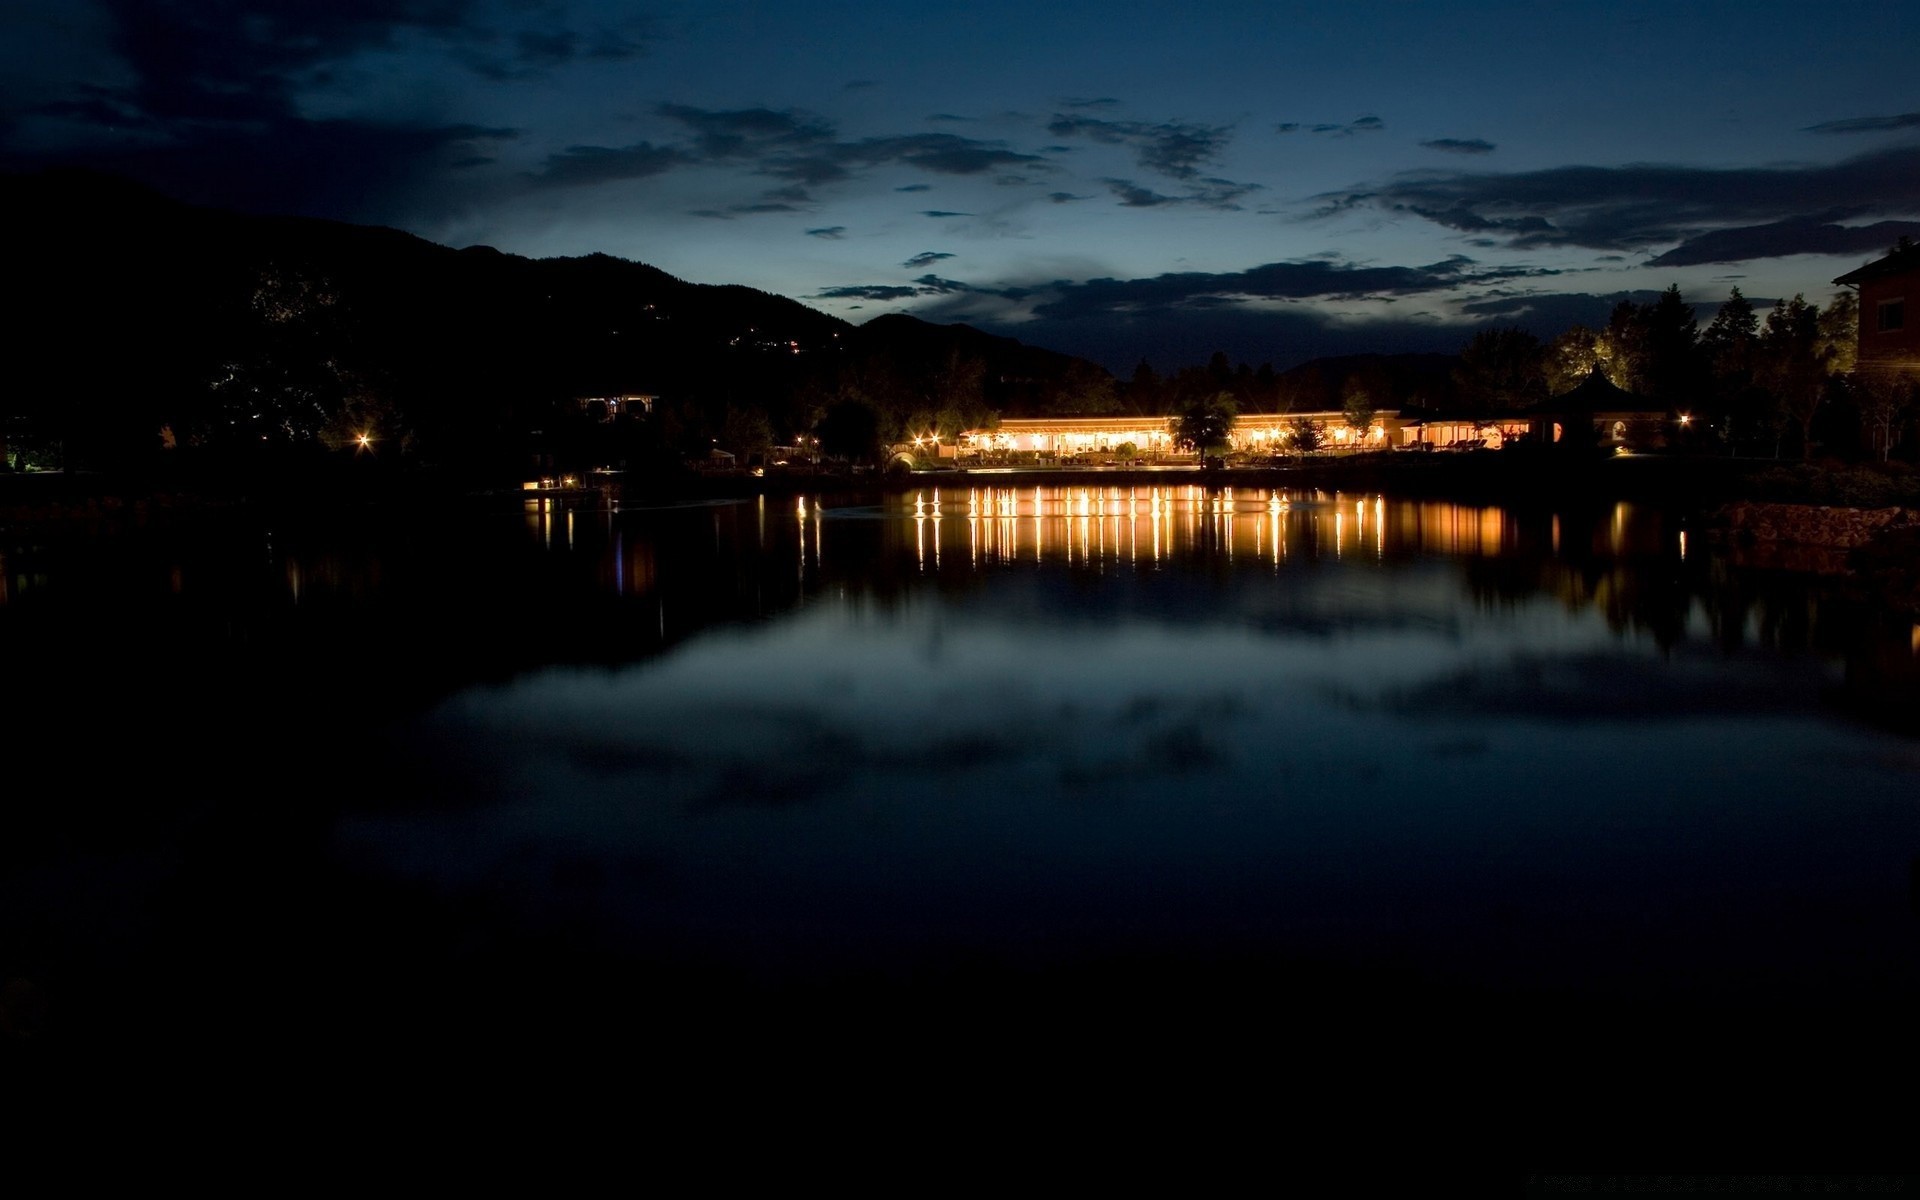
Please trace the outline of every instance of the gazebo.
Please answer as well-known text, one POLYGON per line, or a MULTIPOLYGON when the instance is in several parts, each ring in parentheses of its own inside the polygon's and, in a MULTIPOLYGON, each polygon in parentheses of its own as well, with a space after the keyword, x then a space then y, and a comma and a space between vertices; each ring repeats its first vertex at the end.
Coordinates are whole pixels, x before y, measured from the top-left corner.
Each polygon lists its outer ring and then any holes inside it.
POLYGON ((1578 385, 1534 407, 1530 413, 1532 436, 1538 441, 1594 444, 1605 447, 1657 448, 1666 445, 1670 419, 1667 407, 1615 386, 1597 364, 1588 377, 1578 385))

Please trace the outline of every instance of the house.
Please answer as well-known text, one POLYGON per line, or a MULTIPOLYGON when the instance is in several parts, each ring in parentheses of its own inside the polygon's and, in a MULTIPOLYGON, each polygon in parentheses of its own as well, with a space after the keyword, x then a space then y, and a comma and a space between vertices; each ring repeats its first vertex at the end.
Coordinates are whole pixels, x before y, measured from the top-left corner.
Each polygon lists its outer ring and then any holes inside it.
POLYGON ((1920 285, 1920 246, 1905 238, 1886 256, 1832 280, 1835 285, 1856 288, 1859 299, 1858 347, 1857 370, 1867 376, 1880 376, 1904 374, 1920 375, 1920 285))

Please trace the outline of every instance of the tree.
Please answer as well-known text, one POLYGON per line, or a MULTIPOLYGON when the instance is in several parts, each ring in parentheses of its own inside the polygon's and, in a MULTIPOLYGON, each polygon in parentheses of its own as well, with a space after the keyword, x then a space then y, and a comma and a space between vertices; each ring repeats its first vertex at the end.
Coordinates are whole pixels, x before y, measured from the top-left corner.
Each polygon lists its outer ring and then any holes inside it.
POLYGON ((1642 310, 1640 321, 1645 337, 1644 393, 1673 407, 1686 408, 1699 396, 1704 380, 1704 371, 1698 348, 1698 324, 1692 307, 1684 302, 1677 285, 1670 285, 1655 302, 1642 310))
POLYGON ((1163 382, 1148 360, 1142 359, 1136 367, 1127 388, 1128 407, 1136 414, 1156 415, 1164 411, 1163 382))
POLYGON ((1531 334, 1516 327, 1488 329, 1476 334, 1462 349, 1454 377, 1463 402, 1471 407, 1500 411, 1517 411, 1546 397, 1546 357, 1540 341, 1531 334))
POLYGON ((1710 381, 1708 406, 1712 425, 1731 449, 1743 431, 1760 427, 1763 423, 1757 414, 1765 408, 1764 397, 1757 391, 1754 376, 1759 344, 1759 319, 1751 304, 1735 286, 1701 337, 1700 346, 1710 381))
POLYGON ((1907 415, 1915 409, 1916 394, 1920 392, 1913 375, 1888 371, 1872 371, 1856 374, 1855 391, 1863 425, 1868 435, 1869 444, 1879 460, 1886 463, 1907 415))
POLYGON ((1061 382, 1056 402, 1052 407, 1055 412, 1074 414, 1103 415, 1113 413, 1117 405, 1117 395, 1113 378, 1105 370, 1083 360, 1077 359, 1070 363, 1061 382))
POLYGON ((753 458, 763 456, 772 442, 772 427, 767 415, 759 410, 728 405, 725 410, 718 439, 721 447, 736 455, 742 465, 753 458))
POLYGON ((879 448, 880 416, 870 404, 859 400, 843 400, 828 407, 816 431, 822 455, 855 463, 871 461, 879 448))
POLYGON ((1309 453, 1320 448, 1322 438, 1320 427, 1313 421, 1303 416, 1292 419, 1288 428, 1291 442, 1297 452, 1309 453))
POLYGON ((1857 295, 1852 290, 1842 289, 1833 296, 1818 317, 1818 338, 1817 353, 1828 375, 1844 375, 1853 373, 1857 362, 1859 309, 1857 295))
POLYGON ((1557 395, 1571 390, 1586 380, 1601 362, 1600 345, 1601 335, 1586 326, 1575 324, 1556 338, 1543 349, 1543 372, 1548 395, 1557 395))
POLYGON ((1774 438, 1774 454, 1779 457, 1781 435, 1789 425, 1800 429, 1802 457, 1811 458, 1812 427, 1826 391, 1826 372, 1820 358, 1819 310, 1798 293, 1789 301, 1780 301, 1768 315, 1760 343, 1759 375, 1774 399, 1768 422, 1774 438))
POLYGON ((1223 456, 1228 446, 1236 410, 1232 395, 1219 391, 1209 399, 1190 403, 1172 423, 1172 436, 1177 445, 1195 452, 1204 463, 1208 458, 1223 456))
POLYGON ((1647 329, 1643 309, 1629 300, 1621 300, 1613 309, 1606 329, 1600 334, 1596 347, 1599 360, 1611 382, 1617 387, 1630 392, 1644 391, 1647 359, 1647 329))
POLYGON ((1364 440, 1372 428, 1376 410, 1374 402, 1369 390, 1363 381, 1356 377, 1348 380, 1344 388, 1343 409, 1346 424, 1360 440, 1364 440))

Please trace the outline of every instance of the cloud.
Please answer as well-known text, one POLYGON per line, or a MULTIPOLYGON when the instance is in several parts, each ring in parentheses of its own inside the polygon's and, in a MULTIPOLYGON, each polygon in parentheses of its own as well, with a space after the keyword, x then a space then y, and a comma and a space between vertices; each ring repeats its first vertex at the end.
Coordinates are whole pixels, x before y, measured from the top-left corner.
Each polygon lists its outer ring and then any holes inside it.
POLYGON ((1102 180, 1125 207, 1154 207, 1182 202, 1177 197, 1155 193, 1150 189, 1123 179, 1106 179, 1102 180))
POLYGON ((930 265, 935 262, 955 257, 953 253, 928 251, 915 255, 904 262, 902 266, 909 268, 913 268, 930 265))
POLYGON ((879 86, 877 81, 869 79, 851 80, 843 85, 843 90, 849 91, 870 89, 879 86))
POLYGON ((921 215, 931 218, 946 218, 971 216, 971 213, 941 210, 922 210, 921 215))
POLYGON ((901 193, 915 193, 924 192, 932 190, 931 185, 920 183, 915 183, 894 188, 893 191, 901 193))
POLYGON ((1495 144, 1478 138, 1465 139, 1457 138, 1438 138, 1419 142, 1422 147, 1453 154, 1470 155, 1481 155, 1493 152, 1496 148, 1495 144))
POLYGON ((560 153, 549 155, 542 167, 533 177, 539 184, 557 186, 581 186, 654 176, 691 161, 685 152, 673 146, 659 146, 643 141, 630 146, 618 148, 583 145, 570 146, 560 153))
POLYGON ((1365 115, 1345 124, 1335 123, 1320 123, 1308 124, 1295 121, 1276 124, 1273 129, 1278 133, 1288 134, 1305 130, 1313 133, 1340 136, 1350 136, 1361 133, 1376 132, 1385 130, 1384 120, 1374 115, 1365 115))
MULTIPOLYGON (((1148 208, 1175 205, 1195 205, 1227 211, 1238 210, 1238 200, 1259 189, 1259 185, 1238 183, 1213 177, 1205 177, 1194 182, 1183 194, 1175 195, 1162 194, 1129 180, 1108 178, 1101 180, 1125 207, 1148 208)), ((1071 199, 1075 198, 1064 193, 1055 193, 1071 199)))
POLYGON ((225 121, 298 118, 292 95, 304 71, 367 50, 388 47, 403 30, 445 39, 478 34, 478 3, 456 1, 391 5, 274 3, 270 0, 229 0, 220 4, 154 3, 150 0, 100 0, 111 23, 110 42, 133 76, 120 95, 131 108, 160 120, 225 121))
POLYGON ((657 107, 659 114, 683 125, 696 135, 695 155, 709 159, 723 159, 763 153, 776 149, 812 145, 832 139, 834 127, 824 120, 798 111, 757 108, 730 110, 707 110, 688 105, 667 103, 657 107))
POLYGON ((1377 187, 1326 198, 1323 215, 1365 206, 1420 217, 1446 228, 1487 237, 1517 249, 1571 245, 1609 251, 1632 251, 1687 241, 1718 229, 1784 222, 1810 212, 1844 211, 1857 216, 1907 217, 1920 212, 1920 145, 1882 149, 1831 164, 1733 168, 1638 164, 1615 167, 1571 166, 1511 174, 1434 171, 1409 172, 1377 187))
MULTIPOLYGON (((387 124, 353 120, 312 121, 292 118, 237 125, 209 124, 170 138, 117 143, 82 153, 65 153, 56 161, 65 165, 81 164, 139 180, 177 199, 256 212, 303 215, 377 223, 394 223, 450 203, 444 181, 449 173, 472 171, 473 159, 493 157, 484 151, 519 136, 518 131, 463 124, 441 125, 387 124)), ((456 196, 472 195, 471 176, 464 175, 456 196)), ((21 165, 37 165, 37 160, 22 159, 21 165)))
MULTIPOLYGON (((549 158, 534 178, 545 184, 599 183, 654 175, 686 165, 742 165, 757 174, 787 181, 767 193, 758 211, 784 211, 773 204, 800 205, 813 203, 809 188, 850 178, 856 171, 886 165, 902 165, 937 174, 964 176, 990 173, 1009 166, 1027 165, 1050 171, 1038 156, 1016 152, 1003 143, 938 132, 872 137, 851 141, 837 140, 835 127, 824 119, 798 110, 759 108, 713 110, 680 104, 663 104, 655 111, 685 128, 692 139, 686 144, 640 142, 628 147, 574 146, 549 158)), ((895 190, 928 191, 928 184, 913 184, 895 190)), ((729 212, 756 211, 748 206, 737 206, 729 212)))
POLYGON ((1141 167, 1169 178, 1184 180, 1197 176, 1203 166, 1217 159, 1232 135, 1229 127, 1170 122, 1111 121, 1097 118, 1056 114, 1047 125, 1048 132, 1057 137, 1083 137, 1099 143, 1126 146, 1141 167))
POLYGON ((1121 103, 1118 99, 1110 97, 1087 99, 1065 99, 1060 102, 1062 107, 1080 110, 1100 110, 1117 108, 1121 103))
POLYGON ((1549 292, 1545 293, 1495 292, 1461 303, 1457 309, 1463 316, 1518 325, 1542 337, 1552 337, 1577 323, 1596 329, 1605 326, 1614 307, 1622 301, 1643 304, 1656 302, 1660 293, 1649 290, 1605 293, 1549 292))
POLYGON ((1897 115, 1843 119, 1825 122, 1806 127, 1802 131, 1820 134, 1846 134, 1891 131, 1920 127, 1920 113, 1906 113, 1897 115))
POLYGON ((906 285, 851 285, 826 288, 810 297, 817 299, 862 299, 882 301, 890 301, 915 297, 925 294, 920 287, 906 285))
POLYGON ((929 116, 925 119, 930 122, 955 123, 971 123, 975 118, 948 113, 937 113, 929 116))
POLYGON ((814 237, 831 240, 840 240, 846 232, 846 226, 835 225, 827 227, 805 230, 806 236, 814 237))
POLYGON ((1269 300, 1348 299, 1443 292, 1503 280, 1552 276, 1556 271, 1526 267, 1484 267, 1464 255, 1423 266, 1365 266, 1325 259, 1272 263, 1230 273, 1187 272, 1124 280, 1105 278, 1050 285, 1048 298, 1033 308, 1035 315, 1063 319, 1095 319, 1110 315, 1269 300))
POLYGON ((1866 254, 1885 250, 1902 236, 1920 237, 1920 221, 1885 221, 1863 226, 1842 226, 1815 215, 1759 225, 1722 229, 1695 236, 1649 261, 1648 266, 1675 266, 1744 261, 1800 254, 1817 254, 1834 256, 1866 254))
POLYGON ((1048 194, 1046 198, 1054 204, 1062 204, 1077 201, 1092 199, 1092 195, 1078 195, 1062 191, 1056 191, 1048 194))

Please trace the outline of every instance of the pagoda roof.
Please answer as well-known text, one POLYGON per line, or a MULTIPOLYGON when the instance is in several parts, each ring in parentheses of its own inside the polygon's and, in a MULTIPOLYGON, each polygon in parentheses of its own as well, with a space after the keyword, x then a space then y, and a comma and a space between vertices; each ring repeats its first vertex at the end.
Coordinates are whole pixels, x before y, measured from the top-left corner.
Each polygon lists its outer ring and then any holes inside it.
POLYGON ((1546 413, 1591 412, 1665 412, 1667 406, 1615 386, 1597 364, 1587 378, 1570 390, 1558 394, 1536 407, 1535 411, 1546 413))

